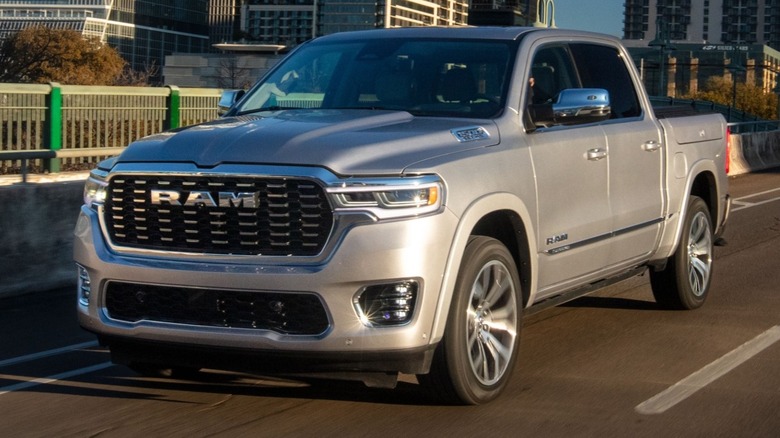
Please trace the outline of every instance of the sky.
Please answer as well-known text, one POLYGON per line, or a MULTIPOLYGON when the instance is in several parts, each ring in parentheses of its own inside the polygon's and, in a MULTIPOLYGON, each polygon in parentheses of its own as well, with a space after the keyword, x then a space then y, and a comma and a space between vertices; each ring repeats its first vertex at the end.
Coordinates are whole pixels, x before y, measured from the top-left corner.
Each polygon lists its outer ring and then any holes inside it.
POLYGON ((624 8, 623 4, 625 0, 553 0, 555 7, 555 20, 557 28, 594 31, 622 37, 623 19, 624 8))

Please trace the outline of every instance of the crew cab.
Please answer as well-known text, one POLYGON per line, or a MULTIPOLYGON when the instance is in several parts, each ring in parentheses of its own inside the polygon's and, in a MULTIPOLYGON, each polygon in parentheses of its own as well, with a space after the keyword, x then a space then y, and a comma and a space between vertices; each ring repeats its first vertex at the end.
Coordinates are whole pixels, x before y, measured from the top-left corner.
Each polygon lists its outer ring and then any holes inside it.
POLYGON ((615 37, 585 32, 532 28, 465 27, 390 29, 333 34, 300 45, 244 95, 229 94, 224 116, 216 120, 140 139, 90 172, 75 234, 74 253, 79 275, 77 308, 80 324, 110 348, 112 360, 144 373, 214 368, 289 376, 321 376, 363 380, 368 386, 393 387, 400 373, 417 375, 420 384, 452 403, 479 404, 495 399, 506 385, 517 360, 523 315, 570 300, 614 282, 647 272, 657 304, 665 308, 694 309, 704 304, 712 285, 713 246, 724 229, 729 209, 725 120, 720 115, 654 111, 625 47, 615 37))

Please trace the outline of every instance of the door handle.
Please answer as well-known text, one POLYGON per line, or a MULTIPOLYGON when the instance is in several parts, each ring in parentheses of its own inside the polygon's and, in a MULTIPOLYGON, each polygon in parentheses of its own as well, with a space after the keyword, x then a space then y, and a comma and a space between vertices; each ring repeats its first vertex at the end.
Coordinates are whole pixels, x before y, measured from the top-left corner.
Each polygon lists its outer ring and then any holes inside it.
POLYGON ((606 157, 608 152, 604 149, 596 148, 597 149, 592 149, 587 151, 587 159, 591 161, 597 161, 602 159, 606 157))
POLYGON ((652 140, 645 142, 642 146, 643 151, 652 152, 660 149, 662 145, 661 143, 654 140, 652 140))

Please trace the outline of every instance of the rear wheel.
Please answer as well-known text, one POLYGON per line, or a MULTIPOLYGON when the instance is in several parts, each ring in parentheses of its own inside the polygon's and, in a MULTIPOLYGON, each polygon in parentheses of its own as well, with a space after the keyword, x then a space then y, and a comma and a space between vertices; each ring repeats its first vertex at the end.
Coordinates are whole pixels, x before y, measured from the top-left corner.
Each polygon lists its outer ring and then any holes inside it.
POLYGON ((714 243, 711 218, 706 203, 700 198, 692 196, 689 202, 678 248, 669 260, 665 269, 657 272, 651 271, 650 277, 653 294, 658 304, 664 308, 688 310, 697 308, 703 305, 707 297, 711 281, 713 262, 713 251, 714 243))
POLYGON ((436 351, 430 374, 419 376, 420 383, 430 388, 440 398, 447 402, 467 404, 481 404, 496 398, 507 384, 516 360, 521 322, 519 277, 514 261, 506 247, 495 239, 481 236, 471 237, 466 249, 458 276, 444 337, 436 351))

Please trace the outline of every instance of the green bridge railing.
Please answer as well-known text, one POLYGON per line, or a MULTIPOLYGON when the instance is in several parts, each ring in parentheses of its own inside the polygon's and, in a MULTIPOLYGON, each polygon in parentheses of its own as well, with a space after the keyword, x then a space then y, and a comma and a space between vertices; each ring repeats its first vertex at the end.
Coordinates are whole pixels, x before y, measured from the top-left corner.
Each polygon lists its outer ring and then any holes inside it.
POLYGON ((217 119, 217 104, 222 90, 182 88, 171 86, 161 88, 143 87, 117 87, 71 86, 52 83, 47 85, 29 84, 0 84, 0 174, 22 173, 26 164, 18 159, 5 159, 2 152, 53 151, 56 158, 35 159, 30 163, 34 170, 46 172, 89 169, 100 160, 111 155, 138 138, 171 129, 217 119))
MULTIPOLYGON (((71 86, 52 83, 48 84, 0 84, 0 174, 27 174, 29 165, 31 172, 58 172, 62 170, 87 170, 106 157, 120 153, 125 146, 136 139, 169 129, 200 123, 218 118, 217 107, 222 90, 169 87, 157 88, 145 87, 71 86)), ((719 111, 728 116, 733 134, 761 131, 774 131, 780 129, 780 121, 763 121, 737 110, 710 102, 651 97, 653 105, 686 105, 698 110, 719 111)))

